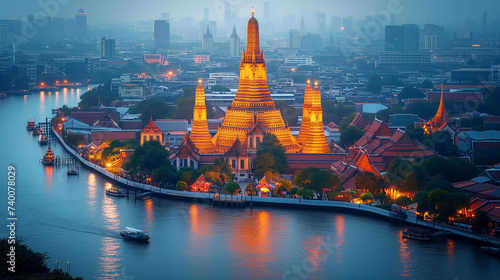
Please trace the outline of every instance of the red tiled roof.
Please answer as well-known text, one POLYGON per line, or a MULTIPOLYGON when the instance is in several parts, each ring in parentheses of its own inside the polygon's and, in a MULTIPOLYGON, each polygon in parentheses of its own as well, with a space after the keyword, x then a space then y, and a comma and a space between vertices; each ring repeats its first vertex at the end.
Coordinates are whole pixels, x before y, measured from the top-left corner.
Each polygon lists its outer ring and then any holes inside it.
POLYGON ((162 131, 157 127, 152 118, 152 116, 151 115, 150 120, 147 125, 146 125, 142 131, 144 133, 162 133, 162 131))

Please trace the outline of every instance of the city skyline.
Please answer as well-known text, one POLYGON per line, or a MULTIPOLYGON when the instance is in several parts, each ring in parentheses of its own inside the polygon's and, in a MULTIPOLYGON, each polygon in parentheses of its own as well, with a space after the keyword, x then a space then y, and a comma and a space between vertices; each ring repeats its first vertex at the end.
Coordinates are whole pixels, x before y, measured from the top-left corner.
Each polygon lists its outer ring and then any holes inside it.
MULTIPOLYGON (((415 23, 419 24, 428 23, 458 25, 463 25, 466 18, 480 24, 483 11, 488 11, 488 22, 500 21, 500 12, 494 12, 500 10, 500 4, 485 0, 473 1, 461 1, 461 9, 443 15, 442 11, 449 9, 452 5, 456 5, 456 1, 447 0, 436 2, 428 0, 421 1, 393 0, 383 1, 379 0, 373 1, 359 0, 352 4, 347 5, 341 1, 312 0, 306 5, 298 1, 286 1, 282 0, 245 2, 236 0, 228 2, 232 12, 240 19, 246 18, 253 5, 257 18, 264 19, 267 14, 270 20, 279 20, 293 14, 298 22, 303 17, 308 21, 314 21, 317 13, 325 13, 327 26, 332 16, 346 17, 353 16, 355 20, 361 20, 368 16, 387 10, 394 9, 398 23, 415 23), (264 11, 264 2, 269 2, 269 12, 264 11)), ((26 0, 3 3, 4 7, 0 13, 0 18, 9 19, 22 19, 32 15, 36 17, 48 15, 54 17, 74 17, 81 4, 87 13, 89 24, 101 23, 116 24, 160 19, 160 13, 169 13, 171 20, 179 20, 186 17, 191 17, 196 21, 205 19, 205 8, 208 8, 208 19, 223 23, 225 16, 225 1, 217 0, 210 2, 194 0, 183 3, 172 3, 156 0, 152 0, 145 2, 127 2, 125 6, 124 1, 113 0, 102 2, 94 0, 84 1, 62 1, 50 0, 46 1, 26 0), (151 9, 152 5, 156 9, 151 9)))

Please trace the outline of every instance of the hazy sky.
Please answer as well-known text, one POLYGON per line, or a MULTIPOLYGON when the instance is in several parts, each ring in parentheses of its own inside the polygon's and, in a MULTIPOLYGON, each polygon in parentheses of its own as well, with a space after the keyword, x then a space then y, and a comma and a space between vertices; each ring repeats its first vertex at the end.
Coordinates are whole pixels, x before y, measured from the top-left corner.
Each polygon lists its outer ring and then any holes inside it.
MULTIPOLYGON (((56 11, 51 15, 59 17, 73 17, 81 3, 88 15, 88 23, 103 22, 113 23, 124 22, 134 22, 159 18, 161 12, 170 13, 171 20, 189 16, 202 20, 204 8, 210 8, 210 20, 222 20, 225 0, 103 0, 0 0, 0 19, 14 18, 19 19, 31 14, 42 15, 47 13, 43 6, 49 6, 48 11, 56 11), (53 8, 56 2, 57 8, 53 8)), ((448 22, 453 24, 462 23, 466 17, 480 22, 482 11, 487 9, 489 21, 500 20, 500 0, 399 0, 402 10, 397 16, 397 21, 405 23, 439 23, 448 22)), ((329 18, 334 15, 343 16, 352 16, 356 19, 362 19, 371 13, 389 9, 387 4, 398 0, 282 0, 270 0, 270 13, 272 18, 280 19, 284 15, 293 13, 297 16, 312 15, 320 11, 326 13, 327 25, 330 21, 329 18)), ((263 4, 265 0, 246 1, 242 0, 227 0, 240 17, 245 18, 250 16, 250 8, 254 5, 257 19, 263 17, 263 4)))

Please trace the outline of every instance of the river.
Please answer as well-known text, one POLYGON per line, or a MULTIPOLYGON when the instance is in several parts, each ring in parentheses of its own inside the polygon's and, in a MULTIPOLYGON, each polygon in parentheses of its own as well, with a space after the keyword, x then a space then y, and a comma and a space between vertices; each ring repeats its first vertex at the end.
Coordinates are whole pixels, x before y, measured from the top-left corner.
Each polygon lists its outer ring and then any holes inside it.
MULTIPOLYGON (((72 275, 92 279, 401 279, 497 279, 500 274, 500 260, 481 254, 479 245, 465 240, 445 237, 429 243, 401 239, 402 227, 381 219, 355 214, 292 209, 268 208, 239 209, 210 207, 206 204, 185 202, 154 197, 148 201, 106 196, 104 190, 107 179, 88 169, 80 170, 80 176, 66 176, 66 167, 45 167, 38 162, 48 147, 38 145, 36 138, 26 131, 26 121, 36 116, 37 122, 52 116, 51 109, 64 105, 75 106, 86 88, 29 94, 25 96, 12 96, 0 101, 1 135, 1 163, 0 182, 7 182, 7 167, 13 164, 16 168, 17 193, 16 198, 17 233, 33 250, 49 253, 48 266, 54 268, 57 262, 65 272, 69 266, 72 275), (147 230, 151 238, 149 243, 143 244, 123 240, 118 233, 125 225, 147 230)), ((2 188, 0 199, 5 206, 0 211, 0 217, 7 225, 7 188, 2 188)), ((53 146, 56 156, 67 155, 59 143, 53 146)), ((8 235, 3 225, 2 237, 8 235)))

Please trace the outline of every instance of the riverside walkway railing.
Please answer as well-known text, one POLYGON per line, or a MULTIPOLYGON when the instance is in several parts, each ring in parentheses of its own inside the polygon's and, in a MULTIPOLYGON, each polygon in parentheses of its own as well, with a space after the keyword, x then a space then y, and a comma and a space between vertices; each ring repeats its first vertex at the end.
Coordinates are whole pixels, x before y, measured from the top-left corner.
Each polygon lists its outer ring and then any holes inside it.
MULTIPOLYGON (((251 201, 259 204, 291 207, 298 206, 315 208, 332 209, 339 208, 374 214, 383 217, 390 218, 390 211, 369 205, 349 203, 350 202, 316 200, 268 197, 253 196, 249 200, 248 196, 241 196, 241 200, 246 200, 247 204, 251 201)), ((177 197, 197 199, 207 199, 209 200, 214 198, 214 194, 208 193, 190 192, 180 191, 162 188, 129 180, 107 171, 106 169, 88 161, 66 144, 58 133, 53 128, 53 132, 66 151, 74 156, 86 166, 115 181, 131 187, 149 191, 153 193, 177 197)), ((419 220, 414 217, 408 216, 405 221, 406 222, 440 230, 445 230, 457 235, 468 238, 480 241, 485 237, 462 229, 442 224, 419 220)), ((490 242, 496 245, 500 245, 500 239, 492 237, 490 242)))

